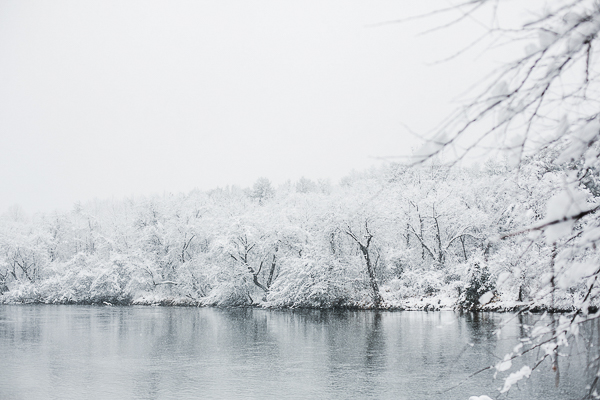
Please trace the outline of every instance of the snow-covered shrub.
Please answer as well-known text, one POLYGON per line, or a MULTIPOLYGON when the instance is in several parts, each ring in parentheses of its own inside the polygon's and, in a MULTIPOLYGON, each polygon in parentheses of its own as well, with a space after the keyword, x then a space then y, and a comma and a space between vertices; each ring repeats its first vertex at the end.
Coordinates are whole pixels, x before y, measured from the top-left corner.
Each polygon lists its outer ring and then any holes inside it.
POLYGON ((214 286, 208 295, 201 300, 202 304, 213 306, 229 307, 246 306, 251 305, 253 301, 249 294, 249 284, 246 282, 223 280, 214 286))
POLYGON ((395 298, 399 300, 414 297, 422 297, 434 295, 440 291, 444 285, 442 272, 433 270, 428 271, 424 270, 410 270, 405 272, 401 278, 393 280, 386 284, 384 288, 388 292, 395 298))
POLYGON ((14 281, 8 286, 9 290, 0 296, 0 303, 5 303, 9 304, 14 303, 38 303, 41 301, 41 297, 36 285, 34 283, 26 281, 14 281))
POLYGON ((360 304, 366 305, 371 302, 365 278, 359 265, 345 264, 332 257, 323 257, 317 260, 309 258, 288 258, 282 264, 279 276, 269 292, 266 305, 276 307, 299 307, 316 308, 349 307, 356 306, 360 304))
POLYGON ((495 281, 490 272, 487 264, 481 257, 475 256, 465 265, 466 269, 466 276, 464 280, 465 284, 458 302, 458 305, 463 309, 470 310, 479 306, 481 296, 495 289, 495 281))
POLYGON ((415 268, 415 264, 414 260, 418 259, 417 250, 413 248, 414 249, 394 249, 388 252, 386 259, 386 265, 389 272, 393 277, 391 279, 397 278, 401 278, 406 271, 411 270, 415 268))

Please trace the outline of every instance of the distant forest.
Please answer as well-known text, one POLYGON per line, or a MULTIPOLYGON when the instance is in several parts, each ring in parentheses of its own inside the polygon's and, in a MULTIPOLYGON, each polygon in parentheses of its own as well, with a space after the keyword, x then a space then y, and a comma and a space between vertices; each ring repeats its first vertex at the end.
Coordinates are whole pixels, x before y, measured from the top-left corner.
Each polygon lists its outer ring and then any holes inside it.
MULTIPOLYGON (((426 309, 454 308, 469 309, 514 309, 524 304, 532 308, 575 309, 587 298, 582 278, 587 272, 587 252, 577 248, 579 239, 576 235, 562 247, 574 249, 569 257, 557 258, 552 230, 518 232, 548 219, 547 201, 561 188, 570 165, 555 165, 553 153, 546 151, 522 162, 517 171, 498 161, 465 168, 452 168, 432 162, 412 167, 389 165, 345 177, 337 184, 303 178, 275 188, 268 179, 259 178, 251 188, 230 187, 212 190, 114 201, 102 200, 76 204, 69 212, 26 215, 16 206, 0 217, 0 303, 103 304, 141 304, 331 308, 336 307, 426 309)), ((600 191, 593 175, 577 191, 594 205, 600 191)), ((586 223, 583 217, 570 229, 586 223)))

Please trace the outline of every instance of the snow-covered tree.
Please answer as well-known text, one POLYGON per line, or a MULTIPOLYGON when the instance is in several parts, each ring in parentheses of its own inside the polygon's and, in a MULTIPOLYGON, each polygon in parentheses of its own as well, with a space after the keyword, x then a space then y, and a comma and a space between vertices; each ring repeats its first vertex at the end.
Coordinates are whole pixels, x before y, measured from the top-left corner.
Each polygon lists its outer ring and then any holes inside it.
POLYGON ((270 182, 267 178, 261 177, 255 182, 250 192, 250 197, 254 198, 258 200, 259 204, 262 204, 274 196, 275 192, 270 182))
MULTIPOLYGON (((507 270, 498 283, 518 286, 518 299, 524 301, 523 310, 544 303, 549 308, 560 308, 561 300, 570 295, 575 299, 573 313, 559 319, 552 319, 548 328, 532 330, 530 347, 510 356, 517 357, 524 351, 540 348, 559 379, 558 360, 559 347, 569 343, 580 333, 580 325, 600 317, 595 311, 600 303, 600 269, 598 201, 597 181, 600 164, 600 116, 598 110, 600 98, 600 76, 597 62, 600 26, 600 4, 594 0, 556 0, 543 2, 539 10, 530 13, 527 21, 514 26, 516 3, 493 0, 467 0, 447 9, 448 14, 459 10, 461 16, 449 23, 459 23, 473 15, 480 21, 491 21, 485 39, 513 48, 524 45, 523 53, 513 52, 514 58, 493 73, 477 95, 453 116, 417 155, 417 163, 442 153, 460 160, 475 148, 494 149, 494 154, 503 153, 515 169, 517 189, 511 192, 528 200, 528 217, 505 225, 509 230, 500 234, 495 245, 507 249, 510 242, 519 253, 518 258, 504 256, 507 267, 512 263, 513 274, 507 270), (527 262, 529 253, 535 253, 535 262, 527 262), (533 274, 541 278, 537 280, 527 278, 533 274), (533 285, 525 285, 525 280, 538 283, 533 285)), ((600 364, 592 353, 596 378, 590 382, 589 398, 598 398, 598 376, 600 364)), ((506 215, 515 221, 521 207, 516 206, 506 215)), ((501 392, 509 390, 511 374, 501 392)), ((542 365, 541 360, 528 371, 542 365)), ((521 374, 519 379, 530 374, 521 374)))

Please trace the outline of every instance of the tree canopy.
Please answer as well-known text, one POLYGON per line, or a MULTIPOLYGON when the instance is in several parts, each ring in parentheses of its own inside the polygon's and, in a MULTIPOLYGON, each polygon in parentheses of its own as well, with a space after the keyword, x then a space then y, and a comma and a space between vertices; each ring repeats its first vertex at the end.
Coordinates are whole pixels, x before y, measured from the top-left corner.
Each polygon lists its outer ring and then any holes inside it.
MULTIPOLYGON (((598 248, 600 237, 598 193, 600 140, 599 99, 600 79, 598 67, 598 34, 600 30, 600 3, 593 0, 557 0, 542 2, 522 25, 516 27, 507 16, 518 7, 513 3, 496 0, 469 0, 436 12, 447 13, 460 12, 460 16, 449 24, 457 24, 472 18, 489 18, 488 28, 483 38, 497 45, 520 46, 523 50, 491 74, 488 80, 479 86, 476 95, 453 115, 417 155, 417 162, 443 153, 454 161, 465 158, 478 148, 488 153, 503 154, 515 171, 517 187, 537 194, 538 205, 524 204, 535 217, 511 224, 496 238, 496 242, 515 241, 518 256, 506 254, 507 265, 520 265, 528 254, 536 253, 543 262, 534 267, 522 269, 511 277, 507 273, 498 275, 497 285, 501 286, 509 279, 526 280, 526 274, 535 273, 544 276, 539 286, 519 289, 519 300, 526 290, 528 295, 548 299, 553 306, 560 300, 560 291, 570 285, 576 285, 586 294, 575 303, 571 313, 552 320, 547 327, 531 332, 529 347, 510 355, 510 361, 526 351, 543 349, 543 357, 526 371, 514 372, 507 378, 502 392, 508 391, 511 385, 527 376, 547 358, 559 381, 559 348, 579 340, 582 326, 598 318, 600 260, 598 248)), ((588 347, 592 361, 588 398, 598 398, 597 386, 600 369, 597 352, 588 347)), ((491 368, 503 371, 503 363, 491 368)), ((527 303, 520 311, 532 309, 527 303)))

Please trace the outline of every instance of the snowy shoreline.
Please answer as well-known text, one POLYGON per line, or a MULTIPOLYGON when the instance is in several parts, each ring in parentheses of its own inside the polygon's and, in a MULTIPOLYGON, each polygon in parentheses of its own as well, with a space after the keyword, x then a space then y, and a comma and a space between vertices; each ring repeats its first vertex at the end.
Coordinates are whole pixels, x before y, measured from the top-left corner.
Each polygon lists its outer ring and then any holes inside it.
MULTIPOLYGON (((43 305, 108 306, 131 307, 135 306, 184 307, 205 307, 225 309, 240 308, 252 308, 270 310, 308 310, 341 311, 422 311, 430 312, 441 311, 466 312, 485 312, 508 313, 520 312, 537 313, 568 313, 577 312, 577 308, 573 305, 562 305, 555 307, 543 304, 520 302, 509 302, 499 301, 468 309, 459 306, 454 299, 447 298, 444 302, 437 302, 438 298, 423 299, 417 298, 391 302, 385 302, 377 309, 370 305, 352 305, 312 307, 302 306, 276 306, 270 305, 266 302, 260 302, 251 304, 234 306, 222 306, 211 304, 207 304, 199 300, 182 297, 174 298, 157 298, 153 296, 139 298, 131 300, 113 301, 91 301, 75 302, 71 301, 59 302, 49 302, 41 300, 8 301, 0 296, 0 305, 43 305), (435 302, 426 300, 436 300, 435 302)), ((599 309, 595 306, 590 306, 588 311, 592 313, 599 309)))

